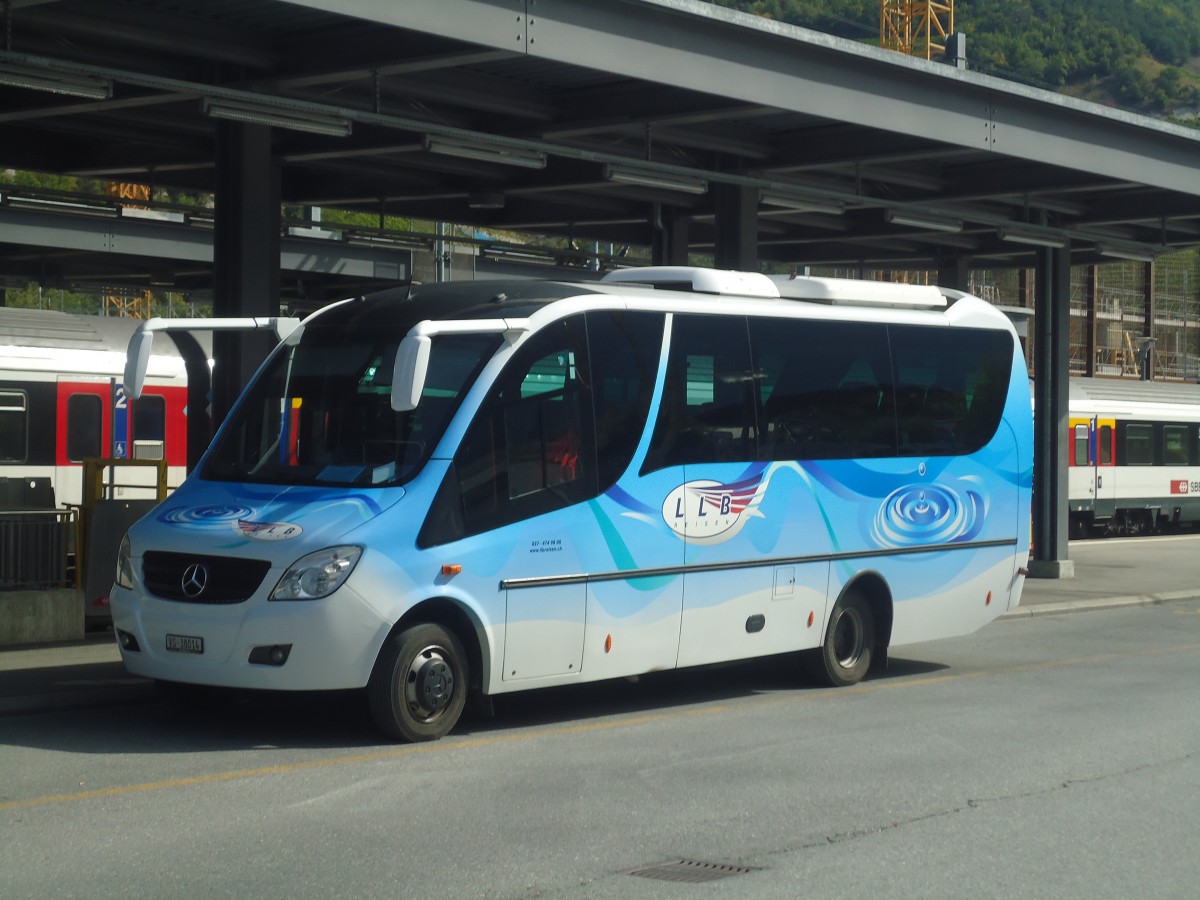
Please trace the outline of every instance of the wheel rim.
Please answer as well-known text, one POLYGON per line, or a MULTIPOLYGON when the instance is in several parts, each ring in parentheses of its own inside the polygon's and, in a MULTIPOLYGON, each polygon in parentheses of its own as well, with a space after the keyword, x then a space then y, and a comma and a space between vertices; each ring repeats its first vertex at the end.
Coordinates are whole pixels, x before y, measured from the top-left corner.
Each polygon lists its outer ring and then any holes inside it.
POLYGON ((447 650, 432 644, 415 655, 407 672, 405 686, 405 699, 408 710, 413 717, 425 722, 438 718, 448 707, 454 694, 455 684, 455 674, 447 650))
POLYGON ((865 630, 862 619, 857 610, 848 607, 842 611, 835 624, 833 643, 834 656, 839 666, 849 669, 854 667, 861 657, 865 646, 865 630))

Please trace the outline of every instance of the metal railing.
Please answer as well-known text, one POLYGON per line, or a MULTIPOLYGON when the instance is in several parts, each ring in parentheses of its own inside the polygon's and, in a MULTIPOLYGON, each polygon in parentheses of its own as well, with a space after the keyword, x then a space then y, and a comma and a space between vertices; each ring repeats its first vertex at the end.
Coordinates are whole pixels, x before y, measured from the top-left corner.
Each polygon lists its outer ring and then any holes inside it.
POLYGON ((59 510, 0 510, 0 590, 41 590, 74 586, 75 575, 69 569, 68 561, 76 519, 75 509, 59 510))

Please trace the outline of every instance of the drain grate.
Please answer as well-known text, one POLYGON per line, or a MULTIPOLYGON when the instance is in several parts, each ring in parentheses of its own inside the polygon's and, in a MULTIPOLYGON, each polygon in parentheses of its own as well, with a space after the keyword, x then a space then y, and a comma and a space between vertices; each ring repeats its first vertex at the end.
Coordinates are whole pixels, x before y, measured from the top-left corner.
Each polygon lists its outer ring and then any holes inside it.
POLYGON ((637 877, 664 881, 694 883, 707 882, 731 876, 747 874, 756 870, 752 868, 692 860, 679 860, 630 870, 627 874, 637 877))

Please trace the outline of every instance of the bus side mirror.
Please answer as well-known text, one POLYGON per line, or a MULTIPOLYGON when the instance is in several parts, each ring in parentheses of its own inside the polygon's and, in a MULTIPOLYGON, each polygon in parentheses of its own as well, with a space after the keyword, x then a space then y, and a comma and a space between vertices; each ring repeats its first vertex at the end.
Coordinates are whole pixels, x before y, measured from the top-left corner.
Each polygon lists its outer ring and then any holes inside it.
POLYGON ((394 411, 401 412, 411 411, 417 407, 424 387, 428 369, 429 355, 432 341, 429 336, 409 334, 401 341, 396 354, 392 383, 391 406, 394 411))
POLYGON ((154 331, 139 328, 131 338, 127 354, 123 377, 125 393, 132 399, 140 398, 146 375, 154 336, 154 331))

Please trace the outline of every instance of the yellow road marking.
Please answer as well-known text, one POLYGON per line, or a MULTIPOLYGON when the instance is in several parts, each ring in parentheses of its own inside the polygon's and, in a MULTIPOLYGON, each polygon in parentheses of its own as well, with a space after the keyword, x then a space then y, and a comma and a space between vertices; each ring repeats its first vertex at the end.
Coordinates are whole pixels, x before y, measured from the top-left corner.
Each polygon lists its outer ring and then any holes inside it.
POLYGON ((808 702, 883 689, 918 687, 985 675, 1014 674, 1198 650, 1200 642, 1169 647, 1014 665, 995 670, 969 670, 930 676, 869 681, 852 687, 825 691, 815 690, 799 695, 774 695, 746 701, 740 699, 737 704, 717 703, 697 708, 639 715, 612 720, 570 724, 531 732, 501 734, 417 744, 323 759, 215 773, 83 791, 62 793, 0 802, 0 812, 26 809, 64 803, 129 796, 164 790, 220 783, 334 767, 398 759, 408 756, 434 752, 452 752, 525 741, 548 736, 566 736, 640 726, 688 716, 708 716, 748 708, 748 704, 770 704, 808 702))

